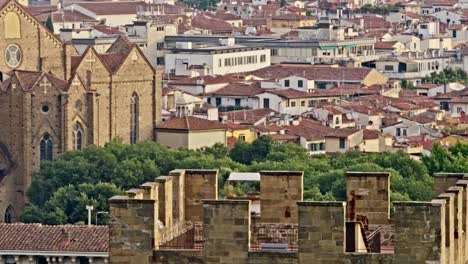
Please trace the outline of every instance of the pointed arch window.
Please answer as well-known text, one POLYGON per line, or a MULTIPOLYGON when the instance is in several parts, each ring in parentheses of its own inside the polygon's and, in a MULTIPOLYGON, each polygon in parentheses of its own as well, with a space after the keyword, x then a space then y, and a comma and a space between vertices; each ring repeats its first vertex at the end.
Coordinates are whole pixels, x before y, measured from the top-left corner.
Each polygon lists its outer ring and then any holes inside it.
POLYGON ((130 121, 130 143, 132 144, 136 144, 138 140, 138 136, 139 116, 139 99, 137 95, 133 94, 131 98, 130 113, 131 120, 130 121))
POLYGON ((6 210, 4 216, 4 223, 12 223, 16 221, 16 216, 13 208, 10 204, 6 210))
POLYGON ((82 150, 83 144, 83 129, 80 123, 77 122, 74 127, 73 130, 72 135, 73 145, 73 149, 76 150, 82 150))
POLYGON ((53 154, 53 143, 49 134, 47 133, 45 134, 44 134, 40 142, 40 160, 52 160, 53 154))

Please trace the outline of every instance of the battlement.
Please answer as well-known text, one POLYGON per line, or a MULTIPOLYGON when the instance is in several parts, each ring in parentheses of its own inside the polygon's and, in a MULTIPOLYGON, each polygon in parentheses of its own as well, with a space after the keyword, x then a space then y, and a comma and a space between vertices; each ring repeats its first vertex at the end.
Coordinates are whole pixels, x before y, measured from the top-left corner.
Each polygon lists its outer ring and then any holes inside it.
POLYGON ((347 201, 303 201, 303 172, 265 171, 260 172, 260 217, 254 215, 253 202, 259 201, 247 199, 218 199, 217 188, 218 171, 209 170, 175 170, 137 188, 128 190, 124 196, 116 196, 110 199, 111 263, 297 263, 422 263, 461 264, 468 260, 468 244, 466 232, 468 225, 468 180, 466 174, 437 174, 434 178, 434 200, 425 202, 394 202, 394 216, 390 217, 390 173, 346 172, 347 201))

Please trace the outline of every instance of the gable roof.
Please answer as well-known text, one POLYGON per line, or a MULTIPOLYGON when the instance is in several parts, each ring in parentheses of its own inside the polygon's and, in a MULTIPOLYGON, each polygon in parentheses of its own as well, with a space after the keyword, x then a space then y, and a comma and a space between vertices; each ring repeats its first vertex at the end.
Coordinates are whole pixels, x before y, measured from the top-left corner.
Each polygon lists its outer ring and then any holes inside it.
POLYGON ((252 96, 256 95, 265 91, 265 89, 261 88, 258 82, 252 84, 242 83, 231 83, 227 85, 222 88, 210 93, 209 93, 205 95, 230 96, 252 96))
POLYGON ((172 118, 162 123, 156 127, 156 130, 161 129, 182 130, 186 131, 203 130, 218 130, 222 129, 226 130, 226 127, 222 123, 205 119, 195 117, 191 116, 184 117, 180 117, 172 118))
POLYGON ((139 8, 149 6, 145 2, 139 1, 103 1, 99 2, 80 2, 75 4, 80 6, 98 15, 119 15, 136 14, 138 9, 139 8))
POLYGON ((5 92, 8 88, 12 80, 17 80, 22 89, 26 92, 30 92, 34 90, 38 85, 39 81, 43 78, 47 78, 47 79, 54 87, 60 91, 66 91, 68 87, 68 83, 56 77, 51 74, 43 72, 27 71, 19 70, 15 70, 10 73, 11 77, 6 81, 3 83, 2 88, 5 92))
POLYGON ((97 252, 108 253, 109 249, 109 230, 107 226, 60 225, 52 226, 37 224, 0 224, 0 250, 30 251, 81 252, 97 252))

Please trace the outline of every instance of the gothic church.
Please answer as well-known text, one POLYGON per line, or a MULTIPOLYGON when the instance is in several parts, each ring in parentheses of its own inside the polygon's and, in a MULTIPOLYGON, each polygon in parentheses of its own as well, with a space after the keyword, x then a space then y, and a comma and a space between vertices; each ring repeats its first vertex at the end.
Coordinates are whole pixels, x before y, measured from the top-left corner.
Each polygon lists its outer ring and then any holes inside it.
POLYGON ((154 127, 160 121, 161 105, 161 78, 145 57, 139 48, 120 38, 104 53, 99 53, 91 46, 81 54, 69 43, 65 43, 50 32, 21 5, 14 0, 9 0, 0 7, 0 209, 0 222, 15 222, 25 203, 25 194, 31 183, 33 172, 39 169, 41 161, 52 159, 64 151, 81 149, 90 144, 101 145, 115 138, 120 138, 123 142, 130 143, 154 139, 154 127))

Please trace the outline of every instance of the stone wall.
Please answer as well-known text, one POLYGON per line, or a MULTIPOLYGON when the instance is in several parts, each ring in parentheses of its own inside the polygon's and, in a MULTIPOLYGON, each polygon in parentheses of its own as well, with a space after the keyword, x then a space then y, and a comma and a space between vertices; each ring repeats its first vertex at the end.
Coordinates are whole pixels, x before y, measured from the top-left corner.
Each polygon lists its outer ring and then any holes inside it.
POLYGON ((390 173, 372 172, 347 172, 346 175, 347 201, 347 218, 353 220, 359 215, 366 216, 370 224, 388 224, 390 216, 390 173))
POLYGON ((260 221, 264 223, 297 223, 298 219, 297 217, 298 211, 296 202, 303 200, 303 172, 271 171, 260 171, 260 186, 260 221))
MULTIPOLYGON (((200 183, 208 177, 215 179, 211 171, 201 171, 181 170, 172 172, 172 176, 159 177, 156 183, 146 183, 136 189, 130 189, 125 197, 118 196, 111 199, 111 263, 183 263, 203 264, 210 263, 268 264, 274 263, 285 264, 320 263, 375 264, 459 264, 466 263, 466 241, 467 213, 468 181, 462 173, 456 178, 451 174, 446 177, 455 185, 449 187, 442 178, 436 182, 443 182, 446 189, 436 184, 435 189, 441 191, 432 202, 395 202, 394 219, 383 225, 385 229, 384 233, 394 237, 394 241, 385 245, 394 247, 394 253, 386 248, 383 253, 357 252, 346 252, 346 243, 354 241, 356 237, 346 237, 346 218, 347 202, 312 202, 296 201, 296 223, 286 223, 279 217, 272 223, 254 223, 263 227, 278 226, 284 229, 271 232, 273 237, 284 237, 287 233, 282 233, 287 227, 298 228, 297 248, 285 248, 267 249, 263 247, 251 248, 252 236, 256 235, 252 222, 249 200, 196 200, 204 198, 201 194, 194 195, 196 188, 203 190, 206 186, 200 183), (203 212, 196 212, 196 217, 203 216, 203 237, 197 247, 190 248, 158 249, 154 239, 158 237, 158 230, 153 226, 160 213, 180 216, 181 205, 169 213, 165 207, 163 211, 154 199, 158 196, 161 203, 170 198, 175 205, 174 199, 180 199, 179 191, 184 191, 184 208, 188 208, 187 201, 192 201, 189 207, 196 208, 201 202, 203 212), (185 178, 183 184, 174 182, 182 173, 185 178), (192 181, 197 187, 188 187, 192 181), (173 188, 167 192, 166 186, 173 188)), ((371 198, 374 191, 381 197, 389 192, 388 176, 379 176, 365 172, 360 175, 351 175, 348 185, 357 190, 368 189, 371 198), (369 190, 376 185, 377 191, 369 190)), ((295 172, 267 172, 266 181, 269 191, 279 191, 279 194, 289 193, 302 183, 302 175, 295 172)), ((278 197, 267 192, 267 197, 278 202, 284 207, 285 201, 278 201, 278 197)), ((379 213, 387 209, 384 205, 376 208, 379 213)), ((376 228, 378 224, 373 223, 368 227, 376 228)), ((270 242, 284 244, 283 240, 270 242)), ((189 217, 186 210, 186 219, 197 219, 189 217)), ((266 209, 267 213, 274 214, 266 209)))
POLYGON ((446 202, 443 200, 434 200, 431 202, 395 202, 395 224, 396 232, 395 263, 402 264, 408 264, 445 263, 446 250, 444 246, 446 237, 445 210, 446 202))
POLYGON ((223 263, 227 264, 240 263, 248 263, 248 254, 250 243, 250 201, 246 200, 205 200, 203 206, 204 213, 203 226, 205 241, 205 263, 223 263))
POLYGON ((172 177, 166 176, 161 176, 155 179, 158 185, 158 190, 159 220, 164 224, 167 229, 173 226, 173 188, 172 177))
POLYGON ((202 200, 204 199, 217 200, 218 196, 218 170, 185 170, 185 213, 187 221, 196 222, 203 222, 203 205, 202 200))
POLYGON ((299 263, 315 263, 319 264, 332 263, 337 263, 344 257, 345 247, 345 202, 298 202, 299 208, 299 263))
POLYGON ((178 223, 185 220, 185 210, 184 206, 185 194, 185 170, 174 170, 169 173, 169 174, 173 179, 173 199, 172 197, 173 205, 173 219, 174 223, 178 223))
POLYGON ((110 239, 109 243, 110 251, 110 263, 121 264, 134 263, 147 264, 152 263, 153 254, 152 253, 155 246, 154 242, 155 232, 155 205, 156 201, 151 199, 132 199, 126 196, 116 196, 110 199, 110 213, 111 217, 110 226, 110 239))

